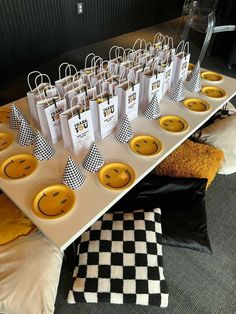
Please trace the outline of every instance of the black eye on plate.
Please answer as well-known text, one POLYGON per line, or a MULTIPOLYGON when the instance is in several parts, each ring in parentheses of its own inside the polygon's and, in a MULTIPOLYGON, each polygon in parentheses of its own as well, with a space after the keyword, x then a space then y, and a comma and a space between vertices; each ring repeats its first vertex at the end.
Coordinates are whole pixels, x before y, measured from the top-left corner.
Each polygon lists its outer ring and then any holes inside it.
POLYGON ((118 169, 114 169, 114 172, 119 173, 119 170, 118 169))
POLYGON ((27 166, 26 168, 25 166, 25 170, 27 170, 31 168, 31 166, 27 166))
POLYGON ((110 179, 110 176, 107 174, 104 176, 109 179, 110 179))
POLYGON ((144 143, 148 143, 145 139, 144 141, 143 139, 144 143))
POLYGON ((61 202, 61 204, 65 204, 67 201, 67 199, 63 199, 61 202))
POLYGON ((59 192, 56 192, 52 194, 53 197, 57 197, 55 196, 59 195, 59 192))
POLYGON ((25 162, 25 160, 20 160, 19 163, 21 163, 21 164, 25 162))
POLYGON ((140 145, 138 144, 134 144, 138 147, 140 147, 140 145))

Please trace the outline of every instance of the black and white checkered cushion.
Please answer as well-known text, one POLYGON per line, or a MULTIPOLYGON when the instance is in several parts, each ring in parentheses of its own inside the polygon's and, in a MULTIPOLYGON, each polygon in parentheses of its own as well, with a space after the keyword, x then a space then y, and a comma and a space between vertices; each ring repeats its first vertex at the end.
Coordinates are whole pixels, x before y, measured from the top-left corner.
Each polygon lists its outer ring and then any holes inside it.
POLYGON ((93 224, 92 227, 81 236, 81 241, 78 247, 78 267, 75 268, 73 276, 74 280, 73 288, 69 291, 68 298, 68 303, 85 302, 89 303, 106 302, 119 304, 130 303, 145 305, 154 305, 164 307, 168 306, 168 291, 163 272, 163 267, 162 248, 161 241, 162 237, 161 222, 161 212, 159 208, 152 211, 145 211, 141 209, 131 213, 117 212, 104 214, 102 218, 93 224))

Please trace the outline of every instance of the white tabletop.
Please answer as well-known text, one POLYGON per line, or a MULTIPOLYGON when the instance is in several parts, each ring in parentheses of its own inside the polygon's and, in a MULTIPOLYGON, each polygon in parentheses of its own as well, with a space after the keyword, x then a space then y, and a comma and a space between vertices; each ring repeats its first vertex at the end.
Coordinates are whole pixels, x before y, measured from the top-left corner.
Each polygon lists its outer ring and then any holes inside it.
MULTIPOLYGON (((60 218, 49 220, 38 218, 32 211, 31 206, 34 196, 43 188, 56 183, 60 183, 64 170, 68 156, 71 156, 78 165, 81 165, 86 152, 83 154, 75 155, 70 151, 64 149, 62 141, 55 145, 56 154, 51 160, 39 162, 38 168, 30 177, 14 181, 0 178, 0 187, 8 196, 41 231, 58 247, 63 250, 67 247, 102 215, 155 167, 203 124, 219 109, 230 99, 236 94, 236 80, 225 76, 223 82, 215 84, 207 84, 206 82, 202 85, 211 85, 218 86, 226 90, 227 94, 225 98, 220 100, 210 99, 199 93, 194 94, 185 89, 185 94, 186 98, 193 97, 198 97, 206 100, 211 104, 211 108, 208 112, 202 113, 196 113, 188 110, 180 103, 172 101, 165 95, 161 101, 160 106, 162 116, 167 115, 178 115, 186 119, 189 124, 188 130, 178 134, 174 134, 161 129, 159 125, 159 119, 154 121, 146 119, 142 114, 131 122, 132 128, 135 135, 142 134, 152 135, 158 138, 162 143, 164 147, 163 151, 158 155, 151 157, 142 157, 132 152, 127 144, 122 144, 117 141, 113 134, 103 140, 96 140, 96 144, 106 163, 115 161, 128 163, 136 171, 136 179, 133 185, 124 190, 118 191, 108 190, 100 184, 96 173, 90 173, 82 169, 86 175, 86 181, 84 186, 79 190, 75 191, 76 199, 76 204, 72 210, 66 215, 60 218)), ((0 154, 0 163, 12 155, 20 153, 32 153, 34 147, 21 147, 16 142, 0 154)), ((29 117, 27 102, 27 98, 22 98, 14 103, 29 117)), ((8 128, 6 124, 0 124, 0 131, 7 131, 13 134, 16 141, 17 131, 8 128)))

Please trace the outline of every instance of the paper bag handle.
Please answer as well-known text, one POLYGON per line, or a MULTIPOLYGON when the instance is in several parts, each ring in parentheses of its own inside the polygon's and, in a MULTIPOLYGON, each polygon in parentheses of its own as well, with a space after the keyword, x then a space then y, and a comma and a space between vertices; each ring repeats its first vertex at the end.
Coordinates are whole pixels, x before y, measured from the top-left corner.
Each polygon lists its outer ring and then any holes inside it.
MULTIPOLYGON (((69 64, 68 62, 64 62, 60 64, 59 68, 58 72, 59 70, 59 79, 60 81, 62 77, 61 76, 62 67, 65 66, 67 67, 69 64)), ((66 69, 65 67, 64 76, 64 77, 67 76, 66 69)))
MULTIPOLYGON (((37 77, 39 73, 40 76, 42 73, 38 71, 33 71, 29 73, 27 77, 27 82, 31 92, 33 89, 30 83, 30 78, 33 74, 37 73, 36 77, 37 77)), ((43 82, 43 77, 41 76, 41 83, 40 84, 44 83, 43 82)), ((36 85, 35 86, 36 88, 36 85)))
MULTIPOLYGON (((85 70, 87 67, 88 58, 91 56, 95 57, 95 54, 94 53, 90 53, 86 56, 85 60, 84 67, 85 70)), ((90 62, 90 64, 91 64, 91 63, 90 62)))
POLYGON ((159 32, 155 34, 153 41, 153 47, 156 43, 158 39, 158 42, 161 42, 163 40, 164 36, 162 33, 159 32))

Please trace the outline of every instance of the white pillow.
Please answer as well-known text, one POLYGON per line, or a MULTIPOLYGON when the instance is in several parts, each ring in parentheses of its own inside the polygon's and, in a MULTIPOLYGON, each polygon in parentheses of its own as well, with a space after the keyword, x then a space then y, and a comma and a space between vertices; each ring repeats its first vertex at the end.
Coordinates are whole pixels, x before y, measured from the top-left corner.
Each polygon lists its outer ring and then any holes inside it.
POLYGON ((8 244, 0 246, 0 313, 35 314, 45 314, 54 313, 54 306, 59 280, 63 256, 62 252, 58 249, 45 238, 40 231, 36 231, 29 236, 17 239, 8 244))
POLYGON ((218 173, 227 175, 236 172, 236 139, 235 141, 236 135, 236 114, 232 114, 232 115, 228 117, 221 120, 217 120, 212 124, 202 130, 202 133, 198 141, 200 141, 213 146, 220 149, 224 152, 224 161, 218 173))

